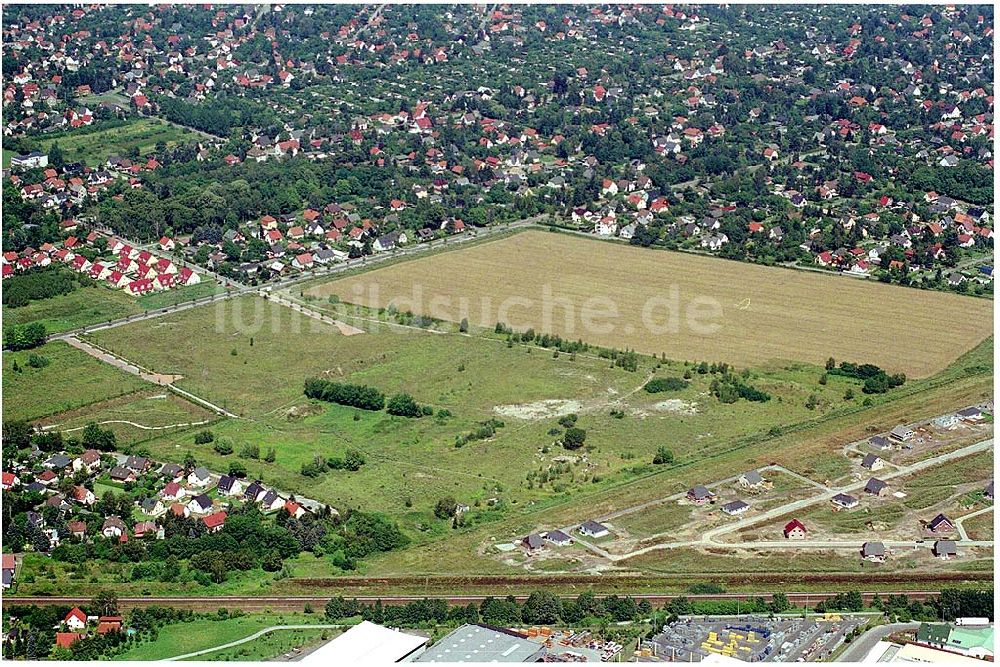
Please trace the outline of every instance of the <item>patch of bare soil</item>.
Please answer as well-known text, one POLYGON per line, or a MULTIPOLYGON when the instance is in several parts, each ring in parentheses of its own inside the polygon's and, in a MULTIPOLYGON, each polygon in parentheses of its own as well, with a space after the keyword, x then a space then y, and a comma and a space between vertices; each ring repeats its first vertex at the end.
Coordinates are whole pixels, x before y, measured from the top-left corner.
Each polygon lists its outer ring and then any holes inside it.
POLYGON ((288 408, 285 412, 285 420, 292 421, 314 415, 321 414, 324 410, 323 406, 316 404, 308 404, 304 405, 298 405, 288 408))
POLYGON ((583 405, 580 401, 568 399, 548 399, 531 403, 494 406, 494 412, 502 417, 530 420, 538 420, 564 416, 581 411, 583 405))

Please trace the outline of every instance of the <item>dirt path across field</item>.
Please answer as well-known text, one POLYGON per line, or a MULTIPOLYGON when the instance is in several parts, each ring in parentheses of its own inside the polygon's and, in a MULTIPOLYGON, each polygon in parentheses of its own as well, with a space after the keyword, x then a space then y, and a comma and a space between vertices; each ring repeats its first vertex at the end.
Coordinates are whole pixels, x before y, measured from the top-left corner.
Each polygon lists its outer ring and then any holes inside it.
POLYGON ((123 371, 139 377, 144 380, 160 386, 166 386, 172 391, 198 404, 226 417, 239 418, 236 414, 230 412, 224 408, 199 397, 174 385, 178 381, 184 376, 157 373, 153 372, 123 358, 119 357, 92 344, 81 340, 75 336, 67 336, 62 339, 70 345, 90 355, 99 360, 123 371))
POLYGON ((105 351, 76 337, 69 337, 64 340, 70 345, 105 363, 137 376, 149 382, 160 385, 171 385, 184 376, 155 373, 144 369, 133 363, 105 351))
MULTIPOLYGON (((197 426, 209 424, 213 420, 207 420, 158 426, 149 426, 126 420, 106 420, 97 422, 98 425, 119 424, 125 424, 143 430, 154 431, 197 426)), ((41 430, 45 431, 58 429, 59 424, 50 424, 41 426, 41 430)), ((85 426, 61 429, 61 432, 68 433, 83 430, 85 426)))

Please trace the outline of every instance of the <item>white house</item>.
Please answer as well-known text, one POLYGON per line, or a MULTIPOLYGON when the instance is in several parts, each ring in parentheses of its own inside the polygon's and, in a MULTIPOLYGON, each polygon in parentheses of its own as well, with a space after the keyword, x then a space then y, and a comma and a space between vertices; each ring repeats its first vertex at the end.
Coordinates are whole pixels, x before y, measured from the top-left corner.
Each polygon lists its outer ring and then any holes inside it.
POLYGON ((604 525, 592 520, 587 520, 579 527, 579 532, 584 535, 596 539, 604 537, 610 534, 609 530, 604 525))
POLYGON ((188 475, 187 481, 189 485, 202 488, 209 484, 211 477, 210 472, 204 467, 198 467, 188 475))

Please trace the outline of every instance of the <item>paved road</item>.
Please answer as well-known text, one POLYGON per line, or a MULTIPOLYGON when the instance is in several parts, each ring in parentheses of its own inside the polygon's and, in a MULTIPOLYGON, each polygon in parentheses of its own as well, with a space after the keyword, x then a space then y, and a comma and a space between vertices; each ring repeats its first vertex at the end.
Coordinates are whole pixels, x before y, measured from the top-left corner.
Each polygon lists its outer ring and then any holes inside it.
POLYGON ((270 294, 261 290, 260 294, 274 302, 288 307, 306 316, 316 320, 336 327, 343 335, 348 336, 366 333, 364 330, 352 326, 344 322, 330 317, 305 305, 293 301, 282 296, 270 294))
POLYGON ((179 661, 207 654, 241 645, 259 638, 274 631, 308 629, 336 629, 344 626, 337 624, 294 624, 292 625, 277 625, 266 628, 244 638, 214 647, 193 652, 164 659, 159 661, 179 661))
POLYGON ((886 637, 897 632, 914 631, 919 627, 920 623, 898 623, 878 626, 869 630, 853 641, 849 647, 839 656, 835 662, 860 662, 874 647, 880 641, 886 637))
POLYGON ((245 288, 188 301, 161 309, 151 310, 143 314, 126 317, 90 325, 76 329, 49 335, 47 341, 63 340, 132 323, 144 321, 160 317, 165 315, 184 311, 193 308, 224 300, 240 294, 253 291, 249 288, 245 288))

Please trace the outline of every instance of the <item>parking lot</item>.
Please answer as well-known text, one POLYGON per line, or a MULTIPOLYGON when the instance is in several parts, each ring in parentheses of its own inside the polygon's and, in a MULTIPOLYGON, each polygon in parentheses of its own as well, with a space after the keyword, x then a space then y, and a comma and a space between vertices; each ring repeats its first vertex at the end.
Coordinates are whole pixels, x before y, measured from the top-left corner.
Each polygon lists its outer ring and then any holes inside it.
POLYGON ((825 617, 793 618, 771 618, 760 616, 683 618, 664 627, 662 632, 643 645, 646 659, 681 662, 698 662, 713 654, 734 658, 748 662, 772 661, 777 662, 822 661, 841 645, 848 633, 867 622, 867 617, 830 615, 825 617))

